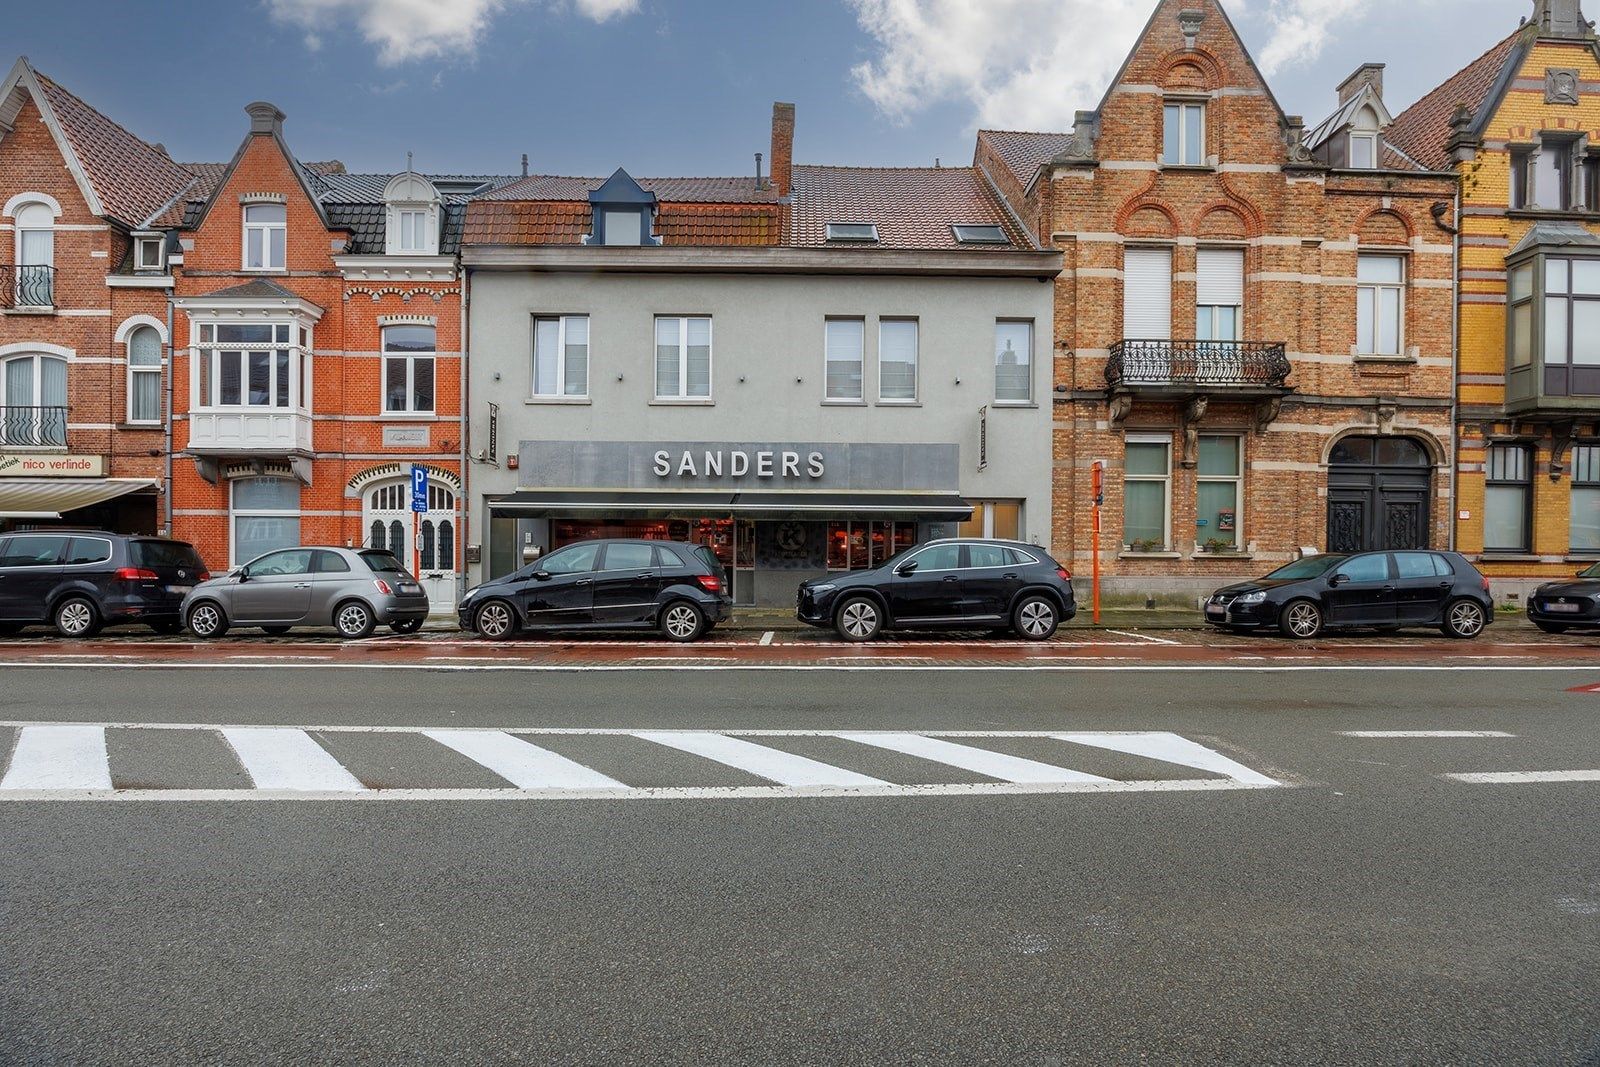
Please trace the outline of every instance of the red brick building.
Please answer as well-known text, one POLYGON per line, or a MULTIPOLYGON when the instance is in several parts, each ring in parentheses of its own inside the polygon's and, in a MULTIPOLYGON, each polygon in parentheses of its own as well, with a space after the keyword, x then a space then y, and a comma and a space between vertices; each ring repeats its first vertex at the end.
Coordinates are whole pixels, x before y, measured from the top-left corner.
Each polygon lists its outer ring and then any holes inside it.
POLYGON ((191 166, 199 180, 163 221, 176 228, 174 451, 182 455, 173 472, 174 532, 197 545, 212 567, 234 566, 272 548, 311 542, 388 547, 418 569, 437 608, 448 610, 462 559, 460 389, 462 374, 461 288, 455 258, 467 194, 494 184, 483 177, 347 174, 340 165, 300 163, 283 138, 283 114, 268 103, 249 104, 250 129, 230 163, 191 166), (428 470, 428 511, 412 515, 408 475, 414 464, 428 470))
POLYGON ((166 435, 168 338, 165 238, 153 222, 193 182, 193 175, 166 156, 162 147, 141 140, 22 60, 18 59, 0 85, 0 472, 0 530, 54 525, 97 526, 124 532, 154 533, 168 522, 161 488, 169 461, 166 435))
POLYGON ((1381 67, 1365 66, 1340 88, 1339 110, 1308 134, 1299 118, 1285 115, 1217 0, 1162 0, 1097 109, 1080 113, 1072 134, 980 131, 974 160, 1044 243, 1065 253, 1055 304, 1054 548, 1081 573, 1092 559, 1091 466, 1106 464, 1101 556, 1113 593, 1190 595, 1290 559, 1299 548, 1447 547, 1450 529, 1454 176, 1428 171, 1386 144, 1381 67))

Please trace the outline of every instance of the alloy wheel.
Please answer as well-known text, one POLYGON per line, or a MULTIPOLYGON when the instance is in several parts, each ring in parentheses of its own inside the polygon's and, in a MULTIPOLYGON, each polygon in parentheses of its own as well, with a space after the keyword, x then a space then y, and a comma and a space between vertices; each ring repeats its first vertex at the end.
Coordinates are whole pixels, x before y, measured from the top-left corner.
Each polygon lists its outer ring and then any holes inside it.
POLYGON ((502 638, 508 634, 512 626, 512 621, 509 608, 502 602, 492 602, 483 606, 476 615, 476 629, 481 636, 493 639, 502 638))
POLYGON ((336 625, 341 634, 350 637, 363 637, 370 628, 370 614, 366 608, 357 604, 348 604, 339 610, 336 621, 336 625))
POLYGON ((1462 601, 1454 605, 1450 611, 1449 620, 1451 629, 1458 637, 1474 637, 1484 626, 1484 613, 1480 606, 1470 601, 1462 601))
POLYGON ((1042 600, 1032 600, 1023 605, 1018 614, 1020 628, 1028 635, 1034 637, 1042 637, 1049 633, 1054 624, 1054 610, 1042 600))
POLYGON ((1304 602, 1300 602, 1290 606, 1288 610, 1288 622, 1289 628, 1295 636, 1305 638, 1313 637, 1320 627, 1320 614, 1314 605, 1304 602))
POLYGON ((694 636, 699 628, 699 618, 695 609, 688 605, 679 603, 669 608, 664 619, 664 625, 669 635, 676 640, 687 640, 694 636))
POLYGON ((859 640, 864 640, 872 635, 877 627, 878 615, 876 608, 868 601, 854 601, 846 606, 840 617, 841 624, 850 636, 859 640))
POLYGON ((86 602, 81 600, 71 600, 59 610, 57 617, 58 626, 68 636, 83 636, 93 627, 95 617, 93 608, 86 602))
POLYGON ((219 628, 221 621, 221 613, 214 605, 207 603, 194 608, 189 617, 189 628, 198 636, 203 638, 213 636, 219 628))

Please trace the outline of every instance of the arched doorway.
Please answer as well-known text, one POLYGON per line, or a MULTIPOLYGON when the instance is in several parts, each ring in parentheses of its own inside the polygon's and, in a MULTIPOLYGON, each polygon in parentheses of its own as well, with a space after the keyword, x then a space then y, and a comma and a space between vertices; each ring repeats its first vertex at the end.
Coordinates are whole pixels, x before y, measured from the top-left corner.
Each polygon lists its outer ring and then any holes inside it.
POLYGON ((367 487, 363 492, 363 540, 366 547, 387 549, 395 554, 408 570, 415 569, 429 597, 431 611, 437 615, 454 609, 458 564, 456 497, 452 488, 432 479, 428 488, 428 511, 416 514, 410 510, 410 486, 408 481, 394 481, 367 487))
POLYGON ((1350 436, 1336 442, 1329 456, 1327 546, 1329 552, 1424 549, 1430 547, 1432 466, 1425 446, 1415 438, 1392 436, 1350 436))

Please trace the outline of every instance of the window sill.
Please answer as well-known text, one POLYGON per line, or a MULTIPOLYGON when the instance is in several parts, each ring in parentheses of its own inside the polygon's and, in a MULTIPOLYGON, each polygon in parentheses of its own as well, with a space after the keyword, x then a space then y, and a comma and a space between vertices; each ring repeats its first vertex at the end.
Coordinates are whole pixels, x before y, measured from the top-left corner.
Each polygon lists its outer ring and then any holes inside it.
POLYGON ((530 406, 547 405, 568 405, 587 406, 593 403, 588 396, 537 396, 524 399, 523 403, 530 406))
POLYGON ((147 430, 159 430, 163 428, 164 424, 159 421, 125 421, 116 424, 115 428, 119 430, 128 430, 132 431, 147 430))
POLYGON ((1355 353, 1351 356, 1357 364, 1392 365, 1417 365, 1418 359, 1408 355, 1355 353))
POLYGON ((1153 560, 1181 560, 1183 557, 1181 553, 1169 551, 1139 551, 1125 550, 1118 553, 1118 558, 1136 560, 1142 559, 1153 560))
POLYGON ((1002 401, 996 400, 991 403, 991 407, 1006 409, 1036 409, 1040 406, 1038 403, 1030 401, 1002 401))
POLYGON ((53 305, 39 305, 37 306, 21 306, 5 309, 4 314, 20 316, 37 316, 54 315, 57 308, 53 305))
POLYGON ((1211 551, 1196 551, 1191 558, 1195 560, 1202 560, 1221 559, 1237 561, 1250 561, 1255 559, 1254 553, 1241 551, 1211 551))
POLYGON ((1478 559, 1483 562, 1493 563, 1504 562, 1543 562, 1545 558, 1537 554, 1513 552, 1487 551, 1479 554, 1478 559))
POLYGON ((386 421, 433 422, 439 419, 438 415, 433 412, 383 412, 378 415, 379 420, 386 421))
POLYGON ((1168 171, 1203 173, 1212 173, 1216 172, 1216 167, 1208 164, 1187 164, 1158 161, 1158 165, 1161 170, 1168 171))
POLYGON ((667 406, 704 407, 713 406, 715 401, 711 398, 658 398, 649 402, 650 406, 667 406))
POLYGON ((864 399, 825 399, 821 401, 822 406, 837 407, 864 407, 868 406, 864 399))
POLYGON ((923 406, 919 400, 887 400, 881 399, 876 402, 876 406, 882 407, 899 408, 919 408, 923 406))
POLYGON ((238 272, 242 274, 261 275, 287 275, 289 272, 287 268, 257 268, 241 267, 238 272))
POLYGON ((65 454, 69 452, 68 446, 64 444, 36 445, 24 445, 0 444, 0 450, 14 454, 65 454))

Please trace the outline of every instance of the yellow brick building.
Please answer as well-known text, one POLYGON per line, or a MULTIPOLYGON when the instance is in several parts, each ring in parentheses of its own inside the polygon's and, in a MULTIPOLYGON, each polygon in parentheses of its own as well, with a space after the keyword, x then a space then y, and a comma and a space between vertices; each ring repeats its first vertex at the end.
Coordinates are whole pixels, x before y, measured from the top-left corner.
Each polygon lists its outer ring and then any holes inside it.
POLYGON ((1507 594, 1524 593, 1538 581, 1569 574, 1600 557, 1600 45, 1577 0, 1536 0, 1530 17, 1494 47, 1395 119, 1387 134, 1390 146, 1427 169, 1455 168, 1461 182, 1458 202, 1455 543, 1507 594))

